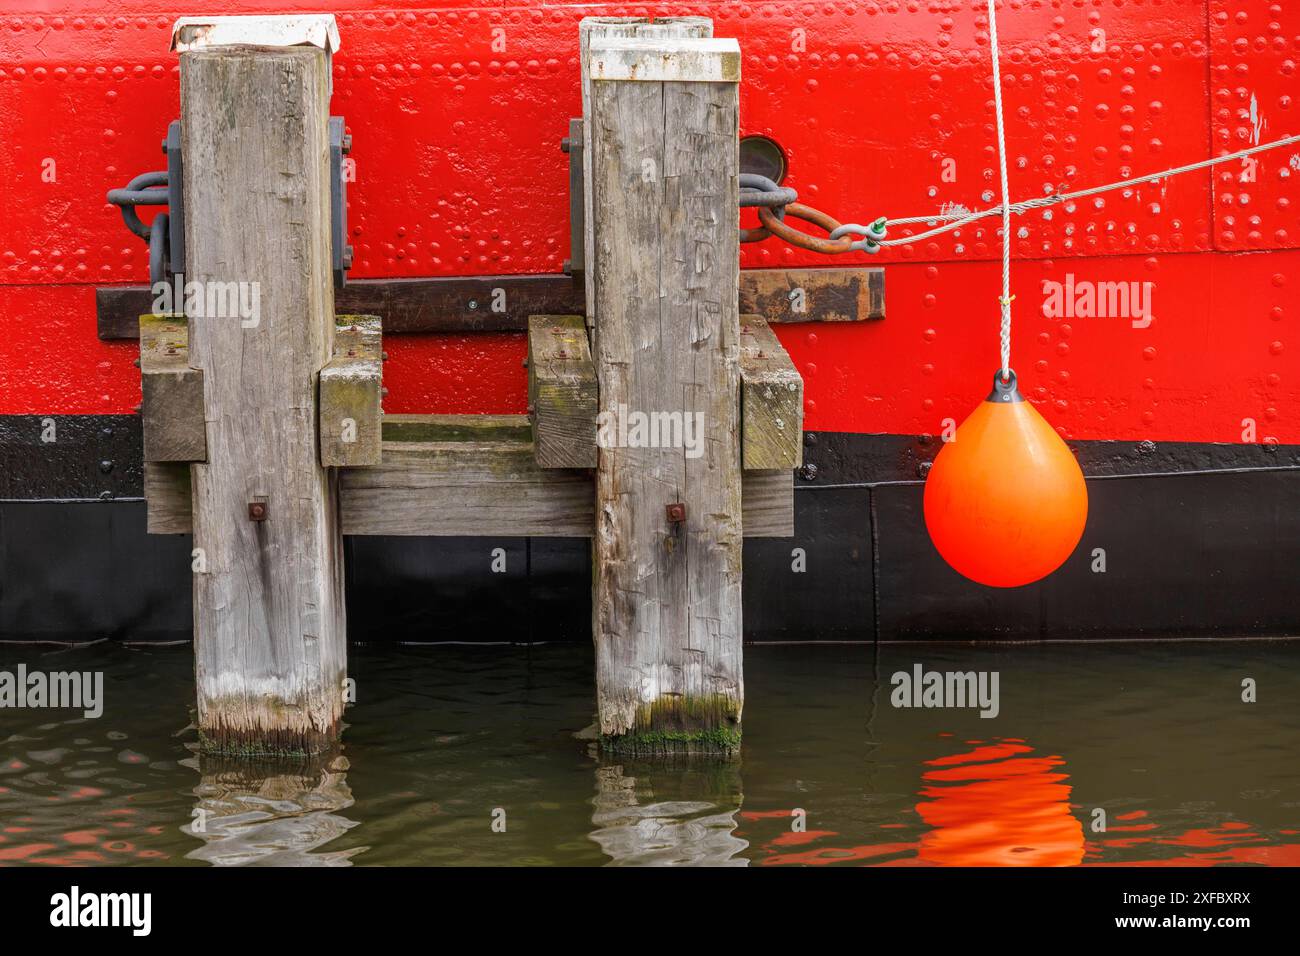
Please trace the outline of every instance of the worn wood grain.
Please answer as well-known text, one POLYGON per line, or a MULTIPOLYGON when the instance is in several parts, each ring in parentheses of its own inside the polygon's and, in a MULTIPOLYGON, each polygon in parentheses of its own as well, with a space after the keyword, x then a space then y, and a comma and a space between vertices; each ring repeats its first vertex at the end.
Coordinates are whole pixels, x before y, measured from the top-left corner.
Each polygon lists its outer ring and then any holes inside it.
MULTIPOLYGON (((596 646, 598 721, 602 735, 620 738, 620 749, 734 751, 738 745, 743 694, 741 596, 742 511, 738 387, 738 274, 737 83, 731 82, 591 80, 588 129, 593 235, 587 249, 601 414, 663 413, 699 416, 703 439, 698 448, 601 446, 596 477, 596 523, 593 547, 593 628, 596 646), (670 521, 667 505, 684 503, 685 521, 670 521)), ((712 40, 664 39, 659 50, 638 49, 638 55, 660 62, 681 57, 683 69, 663 67, 663 75, 684 76, 684 62, 695 63, 703 77, 723 75, 728 67, 707 58, 730 58, 737 45, 718 50, 712 40)), ((590 59, 600 56, 601 40, 593 41, 590 59)))
POLYGON ((341 474, 341 520, 344 534, 579 537, 590 536, 592 524, 592 483, 587 471, 540 468, 535 461, 531 441, 385 442, 381 465, 347 470, 341 474))
POLYGON ((316 48, 217 47, 180 55, 188 281, 249 283, 261 293, 257 321, 190 314, 191 363, 205 373, 208 462, 192 466, 194 543, 208 569, 194 576, 197 721, 203 748, 218 752, 317 752, 333 744, 338 732, 346 661, 342 555, 334 473, 319 465, 316 396, 318 374, 330 357, 335 324, 331 275, 327 126, 329 71, 325 52, 316 48), (266 520, 250 520, 250 503, 266 507, 266 520))
POLYGON ((851 322, 885 318, 884 269, 879 267, 856 267, 852 268, 755 269, 741 272, 740 295, 740 312, 760 315, 770 323, 830 322, 851 322))
MULTIPOLYGON (((667 17, 652 20, 647 17, 618 17, 596 16, 583 18, 579 24, 579 61, 581 82, 583 145, 584 263, 583 283, 586 319, 589 328, 594 327, 596 315, 590 305, 594 301, 592 280, 589 269, 593 237, 591 164, 589 158, 592 139, 590 128, 591 100, 590 51, 594 40, 641 36, 665 38, 678 37, 709 38, 714 34, 711 18, 695 16, 667 17)), ((560 312, 558 308, 537 311, 560 312)))
MULTIPOLYGON (((383 463, 372 468, 350 469, 341 474, 339 493, 345 535, 374 535, 592 537, 594 527, 594 479, 589 471, 567 471, 529 467, 526 461, 533 455, 528 418, 520 415, 385 415, 383 463), (476 471, 472 485, 464 480, 466 467, 476 471), (519 506, 512 499, 522 492, 528 500, 519 506), (488 505, 504 502, 503 509, 488 505)), ((744 473, 742 481, 742 519, 745 537, 787 537, 793 534, 793 483, 790 471, 744 473)), ((145 486, 150 534, 187 534, 192 532, 189 469, 180 464, 146 465, 145 486)))
POLYGON ((321 371, 319 378, 319 415, 321 464, 326 466, 349 467, 378 464, 381 456, 382 384, 382 326, 378 316, 336 316, 335 333, 331 359, 321 371))
POLYGON ((190 368, 187 323, 184 315, 157 315, 150 313, 139 316, 140 365, 142 392, 141 410, 143 437, 143 461, 148 462, 200 462, 206 459, 206 439, 204 419, 204 382, 202 370, 190 368))
POLYGON ((788 354, 766 322, 758 315, 741 315, 740 356, 742 428, 742 462, 745 470, 763 470, 794 469, 802 464, 803 381, 788 354))
POLYGON ((794 472, 786 470, 772 471, 744 471, 742 479, 742 509, 745 537, 764 538, 785 538, 794 536, 794 472))
POLYGON ((191 534, 193 529, 191 468, 187 462, 143 462, 143 489, 146 502, 146 520, 147 534, 191 534))
MULTIPOLYGON (((385 335, 439 332, 523 332, 531 314, 588 314, 583 279, 561 274, 541 274, 351 280, 336 296, 335 307, 340 314, 376 314, 382 317, 385 335)), ((740 272, 740 312, 761 314, 770 323, 859 321, 885 318, 884 269, 875 267, 799 269, 748 269, 740 272)), ((101 340, 134 339, 138 336, 137 316, 150 308, 154 297, 148 286, 109 286, 96 288, 98 335, 101 340)))
POLYGON ((529 407, 537 463, 544 468, 595 468, 597 461, 596 451, 597 383, 584 318, 579 315, 541 315, 530 318, 528 349, 528 385, 529 407))

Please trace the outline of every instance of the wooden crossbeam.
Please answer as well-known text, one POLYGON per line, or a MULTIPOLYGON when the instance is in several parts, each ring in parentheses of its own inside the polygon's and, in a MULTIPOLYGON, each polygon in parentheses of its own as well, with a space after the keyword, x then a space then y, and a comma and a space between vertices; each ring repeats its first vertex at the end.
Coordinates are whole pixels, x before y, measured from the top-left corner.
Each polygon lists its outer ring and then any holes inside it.
POLYGON ((319 416, 321 464, 325 466, 350 467, 379 464, 381 454, 382 328, 379 316, 360 315, 337 316, 332 357, 319 374, 319 416))
POLYGON ((597 404, 597 381, 584 318, 579 315, 538 315, 530 317, 528 339, 528 382, 529 412, 537 464, 543 468, 595 468, 597 463, 596 428, 597 404))
POLYGON ((204 379, 202 370, 190 367, 187 320, 184 315, 166 315, 144 314, 139 317, 140 366, 142 382, 143 457, 145 462, 203 462, 206 458, 206 441, 204 411, 204 379))
POLYGON ((803 381, 788 354, 766 321, 758 315, 741 315, 740 351, 743 467, 747 470, 794 469, 802 463, 803 381))
MULTIPOLYGON (((386 335, 526 331, 530 314, 588 314, 582 280, 565 274, 519 275, 467 276, 352 280, 336 294, 335 305, 339 314, 376 314, 382 316, 386 335), (504 311, 495 311, 484 304, 498 300, 504 305, 504 311)), ((759 314, 772 323, 867 321, 886 318, 884 268, 855 266, 846 268, 774 269, 745 269, 739 275, 739 305, 741 312, 759 314)), ((136 316, 150 308, 154 297, 150 287, 113 285, 96 288, 98 335, 101 340, 133 339, 136 335, 136 316)))
MULTIPOLYGON (((345 469, 340 472, 340 510, 343 534, 362 535, 592 537, 594 523, 594 489, 591 475, 585 470, 542 469, 534 462, 528 417, 516 415, 392 415, 383 420, 383 458, 379 465, 345 469)), ((793 483, 791 471, 744 472, 742 483, 742 520, 745 537, 790 537, 793 533, 793 483)), ((190 472, 187 465, 154 463, 145 465, 145 485, 149 533, 191 533, 190 472)))

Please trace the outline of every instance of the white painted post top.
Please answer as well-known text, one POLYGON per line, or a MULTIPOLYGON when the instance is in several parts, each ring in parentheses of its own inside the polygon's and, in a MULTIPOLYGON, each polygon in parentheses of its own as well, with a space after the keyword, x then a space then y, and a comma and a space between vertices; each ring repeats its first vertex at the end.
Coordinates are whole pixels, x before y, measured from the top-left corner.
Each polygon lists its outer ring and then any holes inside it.
POLYGON ((662 82, 739 82, 741 69, 739 42, 733 38, 702 38, 612 37, 593 39, 590 51, 590 76, 593 81, 612 80, 662 82))
POLYGON ((171 48, 179 53, 226 45, 245 45, 271 47, 314 45, 330 54, 340 48, 340 39, 335 17, 328 14, 302 15, 195 16, 179 18, 173 26, 171 48))

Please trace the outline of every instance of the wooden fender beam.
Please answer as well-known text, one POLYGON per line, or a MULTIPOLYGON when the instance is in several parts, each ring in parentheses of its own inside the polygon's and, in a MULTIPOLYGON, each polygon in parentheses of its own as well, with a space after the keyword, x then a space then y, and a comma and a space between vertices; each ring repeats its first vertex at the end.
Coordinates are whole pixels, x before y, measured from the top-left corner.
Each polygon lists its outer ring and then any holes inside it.
POLYGON ((204 416, 204 379, 202 370, 190 367, 187 320, 184 315, 164 315, 146 314, 139 316, 140 367, 142 380, 143 461, 148 462, 203 462, 206 458, 206 440, 204 416))
MULTIPOLYGON (((347 535, 592 537, 594 526, 594 482, 589 470, 543 469, 535 463, 528 417, 518 415, 386 415, 383 422, 383 455, 381 465, 344 469, 338 475, 342 532, 347 535)), ((786 471, 744 473, 742 483, 742 520, 745 537, 790 537, 793 533, 793 473, 786 471)), ((188 465, 146 463, 145 478, 149 533, 176 534, 192 532, 190 479, 188 465)))
POLYGON ((791 470, 802 465, 803 382, 788 354, 766 321, 757 315, 742 315, 741 321, 740 351, 743 467, 747 470, 791 470))
POLYGON ((533 441, 537 464, 543 468, 595 468, 597 463, 596 428, 597 406, 597 383, 584 318, 579 315, 537 315, 530 317, 528 339, 528 396, 533 441))
POLYGON ((320 458, 322 466, 351 467, 379 464, 381 455, 382 383, 382 326, 379 316, 359 315, 339 315, 336 320, 332 357, 319 374, 319 397, 320 458))

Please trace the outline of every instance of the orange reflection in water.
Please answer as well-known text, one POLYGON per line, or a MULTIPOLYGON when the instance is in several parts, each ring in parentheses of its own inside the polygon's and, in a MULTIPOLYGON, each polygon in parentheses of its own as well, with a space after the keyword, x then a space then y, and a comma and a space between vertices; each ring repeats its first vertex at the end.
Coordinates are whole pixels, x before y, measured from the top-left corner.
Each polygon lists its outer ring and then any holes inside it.
POLYGON ((917 813, 932 828, 921 837, 918 854, 923 862, 959 866, 1075 866, 1083 860, 1086 845, 1082 825, 1070 812, 1068 774, 1055 771, 1065 763, 1061 756, 1029 756, 1034 750, 1022 742, 1009 740, 975 746, 973 750, 927 761, 921 797, 928 799, 917 804, 917 813))

